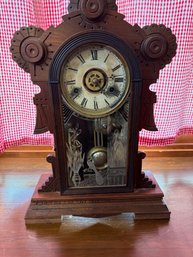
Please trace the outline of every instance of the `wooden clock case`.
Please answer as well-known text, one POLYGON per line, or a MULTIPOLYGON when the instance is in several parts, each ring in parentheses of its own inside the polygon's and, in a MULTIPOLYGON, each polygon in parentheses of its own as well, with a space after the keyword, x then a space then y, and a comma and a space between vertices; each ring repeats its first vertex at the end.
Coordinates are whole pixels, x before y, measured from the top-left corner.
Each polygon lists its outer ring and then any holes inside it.
POLYGON ((133 26, 126 22, 123 15, 117 12, 117 6, 114 0, 71 0, 68 8, 69 14, 63 16, 63 22, 56 27, 52 26, 46 30, 32 26, 22 28, 16 32, 12 40, 11 49, 13 58, 24 71, 30 73, 32 81, 41 88, 41 92, 33 97, 37 112, 35 133, 39 134, 48 131, 54 134, 55 146, 55 154, 47 156, 47 160, 52 166, 53 174, 43 174, 36 188, 26 215, 26 223, 47 222, 59 222, 62 215, 97 216, 97 217, 128 212, 135 212, 135 219, 167 219, 171 216, 163 200, 163 194, 153 176, 150 172, 142 172, 142 161, 145 157, 145 153, 138 152, 138 144, 139 132, 142 128, 153 132, 157 130, 154 120, 153 106, 156 101, 156 93, 149 90, 149 86, 158 80, 160 70, 170 63, 176 52, 176 39, 169 28, 166 28, 163 24, 159 25, 154 24, 140 28, 137 24, 133 26), (83 188, 71 189, 68 184, 67 178, 68 174, 67 167, 66 144, 67 140, 64 131, 64 120, 65 114, 62 108, 60 82, 60 74, 62 65, 69 54, 83 44, 89 44, 93 42, 108 45, 118 50, 125 58, 131 73, 131 99, 130 110, 128 114, 128 135, 128 159, 126 168, 127 178, 126 185, 122 187, 83 188))

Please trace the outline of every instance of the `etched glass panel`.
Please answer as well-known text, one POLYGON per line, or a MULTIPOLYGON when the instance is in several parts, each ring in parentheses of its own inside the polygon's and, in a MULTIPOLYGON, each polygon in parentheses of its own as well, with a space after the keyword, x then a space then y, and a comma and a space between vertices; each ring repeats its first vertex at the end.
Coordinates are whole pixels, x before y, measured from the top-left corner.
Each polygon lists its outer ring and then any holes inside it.
POLYGON ((67 138, 66 149, 67 147, 68 175, 68 184, 70 188, 75 188, 121 186, 125 186, 127 178, 126 169, 128 150, 128 122, 127 120, 129 108, 129 102, 126 102, 121 109, 108 117, 95 119, 94 120, 82 118, 75 115, 64 104, 63 107, 64 112, 65 132, 67 138))

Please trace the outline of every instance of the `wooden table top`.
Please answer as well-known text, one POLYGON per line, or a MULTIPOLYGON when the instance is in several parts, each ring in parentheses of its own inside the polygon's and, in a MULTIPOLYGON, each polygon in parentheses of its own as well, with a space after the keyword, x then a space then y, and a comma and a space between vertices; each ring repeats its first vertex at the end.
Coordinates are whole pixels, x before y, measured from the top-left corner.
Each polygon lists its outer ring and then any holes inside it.
POLYGON ((41 174, 47 172, 51 171, 50 166, 43 158, 0 158, 0 257, 96 257, 100 256, 111 257, 159 257, 163 256, 170 257, 193 257, 193 161, 192 157, 173 157, 171 158, 146 158, 143 165, 144 169, 148 169, 152 171, 164 193, 164 198, 171 213, 171 218, 169 222, 164 220, 148 221, 133 221, 132 216, 124 214, 117 216, 105 218, 99 218, 63 217, 63 223, 59 225, 50 224, 48 225, 25 225, 24 217, 36 184, 41 174))

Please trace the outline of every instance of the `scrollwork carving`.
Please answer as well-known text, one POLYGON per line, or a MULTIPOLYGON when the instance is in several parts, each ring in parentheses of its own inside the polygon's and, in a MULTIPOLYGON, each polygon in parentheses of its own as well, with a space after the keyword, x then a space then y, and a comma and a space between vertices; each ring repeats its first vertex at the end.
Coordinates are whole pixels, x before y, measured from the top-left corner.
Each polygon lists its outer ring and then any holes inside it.
POLYGON ((58 172, 56 158, 54 155, 51 154, 47 156, 47 162, 50 163, 51 163, 53 172, 53 176, 50 176, 46 182, 45 180, 45 183, 41 186, 42 187, 38 189, 38 192, 52 192, 59 191, 60 189, 59 175, 58 172))

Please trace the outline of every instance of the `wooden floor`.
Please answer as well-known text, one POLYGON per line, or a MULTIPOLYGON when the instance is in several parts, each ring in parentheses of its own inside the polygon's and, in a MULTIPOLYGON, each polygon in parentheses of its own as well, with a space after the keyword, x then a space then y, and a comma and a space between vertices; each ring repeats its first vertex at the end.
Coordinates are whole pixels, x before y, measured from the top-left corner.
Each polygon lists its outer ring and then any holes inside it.
POLYGON ((193 157, 165 158, 149 158, 144 161, 144 169, 152 170, 154 175, 165 194, 165 200, 171 212, 171 218, 169 222, 165 221, 133 221, 128 215, 122 215, 115 217, 99 219, 74 217, 66 217, 64 223, 60 225, 31 225, 26 227, 24 220, 24 216, 40 174, 49 171, 50 167, 43 158, 4 158, 0 157, 0 257, 100 257, 98 256, 113 257, 193 257, 193 157))

